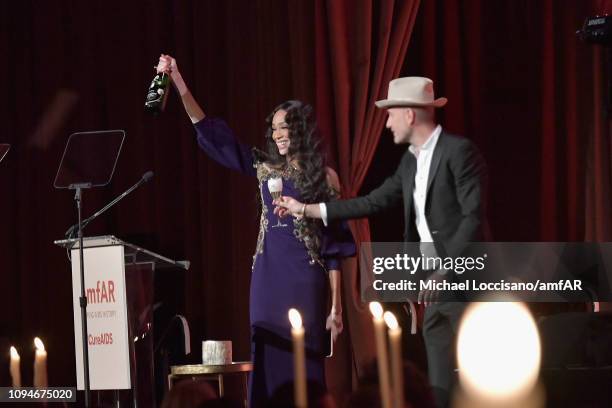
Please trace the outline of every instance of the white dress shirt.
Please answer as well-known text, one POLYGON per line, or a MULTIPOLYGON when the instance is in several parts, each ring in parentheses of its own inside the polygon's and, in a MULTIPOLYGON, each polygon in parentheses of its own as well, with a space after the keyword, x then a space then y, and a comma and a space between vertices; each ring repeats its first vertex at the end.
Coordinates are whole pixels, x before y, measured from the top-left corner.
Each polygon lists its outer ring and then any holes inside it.
POLYGON ((409 146, 409 151, 416 157, 417 163, 417 167, 415 175, 415 185, 413 193, 413 200, 415 211, 415 222, 420 238, 420 242, 434 242, 425 216, 425 211, 427 191, 427 187, 433 154, 442 129, 439 124, 420 148, 409 146))

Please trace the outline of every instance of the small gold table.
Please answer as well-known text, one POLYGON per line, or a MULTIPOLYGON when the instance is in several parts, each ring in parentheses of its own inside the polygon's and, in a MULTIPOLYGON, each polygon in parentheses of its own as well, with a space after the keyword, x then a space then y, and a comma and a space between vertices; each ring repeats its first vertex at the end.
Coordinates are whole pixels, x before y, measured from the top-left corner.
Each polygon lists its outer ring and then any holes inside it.
POLYGON ((197 378, 204 379, 216 379, 218 383, 219 394, 220 398, 224 396, 223 376, 230 374, 243 374, 244 382, 245 397, 247 395, 248 373, 252 371, 254 365, 250 362, 233 362, 229 364, 219 365, 205 365, 201 364, 187 365, 171 366, 170 374, 168 376, 168 388, 171 389, 174 381, 179 379, 190 378, 194 380, 197 378))

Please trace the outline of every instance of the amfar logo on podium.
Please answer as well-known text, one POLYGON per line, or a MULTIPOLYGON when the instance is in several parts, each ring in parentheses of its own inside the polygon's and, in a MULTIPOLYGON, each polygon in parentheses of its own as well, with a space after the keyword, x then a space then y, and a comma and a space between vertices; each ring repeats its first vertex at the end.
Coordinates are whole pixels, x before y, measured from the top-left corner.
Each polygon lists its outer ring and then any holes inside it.
POLYGON ((107 303, 116 303, 115 294, 115 285, 113 280, 109 280, 107 281, 97 281, 96 288, 86 288, 86 295, 88 304, 107 303))

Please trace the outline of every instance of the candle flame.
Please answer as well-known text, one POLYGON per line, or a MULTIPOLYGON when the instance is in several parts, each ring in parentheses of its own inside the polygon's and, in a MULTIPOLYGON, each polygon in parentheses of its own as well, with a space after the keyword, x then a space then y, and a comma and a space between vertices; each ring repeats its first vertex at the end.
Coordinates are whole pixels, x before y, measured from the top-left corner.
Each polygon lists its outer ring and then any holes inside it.
POLYGON ((17 351, 17 349, 13 346, 11 346, 10 349, 10 355, 12 359, 19 359, 20 357, 20 356, 17 351))
POLYGON ((293 328, 298 329, 302 327, 302 319, 300 314, 299 311, 294 308, 291 308, 288 313, 289 319, 293 328))
POLYGON ((384 319, 389 329, 393 330, 397 330, 399 326, 398 322, 396 318, 392 312, 388 311, 387 310, 384 314, 384 319))
POLYGON ((34 340, 34 344, 37 350, 44 351, 45 351, 45 349, 44 345, 42 341, 39 337, 35 337, 34 340))
POLYGON ((380 319, 383 317, 383 309, 380 303, 378 302, 370 302, 369 305, 370 310, 372 314, 375 318, 380 319))

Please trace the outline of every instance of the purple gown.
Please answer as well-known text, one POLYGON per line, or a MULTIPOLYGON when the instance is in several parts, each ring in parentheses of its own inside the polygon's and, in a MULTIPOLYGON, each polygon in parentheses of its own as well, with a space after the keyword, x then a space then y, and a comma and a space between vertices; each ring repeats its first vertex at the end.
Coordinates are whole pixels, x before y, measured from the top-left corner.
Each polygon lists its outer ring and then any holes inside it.
POLYGON ((300 171, 288 166, 281 170, 272 169, 264 164, 255 162, 250 148, 238 142, 231 130, 224 121, 207 117, 195 125, 199 145, 212 159, 229 168, 257 178, 259 184, 262 210, 256 249, 253 258, 250 297, 250 316, 252 340, 251 354, 254 368, 249 385, 250 407, 258 407, 265 403, 278 387, 293 380, 293 360, 288 309, 295 308, 301 313, 306 334, 307 375, 309 380, 314 380, 325 386, 324 367, 324 357, 328 352, 330 344, 330 332, 325 329, 328 293, 328 270, 339 269, 340 258, 354 255, 355 249, 353 239, 345 224, 324 227, 320 220, 300 219, 289 216, 279 220, 273 213, 272 199, 267 183, 270 178, 281 177, 283 182, 283 195, 301 199, 299 188, 301 177, 300 171))

